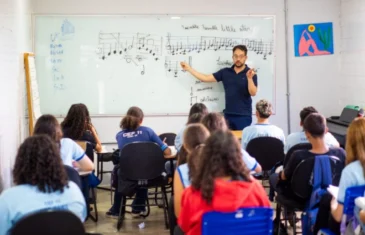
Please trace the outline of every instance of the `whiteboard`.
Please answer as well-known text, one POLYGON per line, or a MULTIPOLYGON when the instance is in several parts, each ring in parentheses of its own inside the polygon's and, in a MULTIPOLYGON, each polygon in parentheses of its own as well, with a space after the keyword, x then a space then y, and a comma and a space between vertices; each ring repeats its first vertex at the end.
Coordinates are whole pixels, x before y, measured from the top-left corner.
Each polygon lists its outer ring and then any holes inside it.
POLYGON ((275 16, 182 16, 178 18, 167 16, 45 16, 41 15, 34 18, 34 30, 37 77, 39 88, 41 112, 57 115, 65 115, 72 103, 84 103, 88 106, 90 113, 103 115, 124 114, 130 106, 140 106, 146 114, 185 114, 194 102, 204 102, 211 111, 223 111, 225 101, 222 83, 202 83, 180 68, 179 61, 186 61, 195 69, 206 74, 211 74, 222 68, 232 65, 232 47, 238 44, 246 44, 249 50, 247 64, 257 69, 259 87, 258 94, 254 97, 253 106, 258 99, 265 98, 273 102, 275 109, 275 16))

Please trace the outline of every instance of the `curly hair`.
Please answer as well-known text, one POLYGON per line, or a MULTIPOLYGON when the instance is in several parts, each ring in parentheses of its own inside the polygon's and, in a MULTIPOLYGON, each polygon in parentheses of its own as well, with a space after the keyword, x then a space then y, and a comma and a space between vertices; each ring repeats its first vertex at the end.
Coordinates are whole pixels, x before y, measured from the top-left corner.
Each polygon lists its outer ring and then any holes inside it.
POLYGON ((260 99, 256 104, 256 110, 261 118, 265 118, 266 119, 270 117, 272 113, 272 104, 268 101, 264 99, 260 99))
MULTIPOLYGON (((235 136, 229 131, 218 130, 211 135, 207 140, 204 147, 202 147, 200 151, 199 162, 196 167, 197 171, 191 173, 192 187, 197 190, 200 190, 203 198, 209 205, 212 201, 214 189, 214 182, 216 178, 223 177, 230 177, 234 180, 244 180, 250 182, 250 174, 249 170, 245 165, 242 159, 240 144, 235 136)), ((189 168, 190 170, 190 165, 195 158, 188 159, 189 168)))
POLYGON ((19 147, 13 171, 14 183, 18 185, 29 184, 37 187, 41 192, 48 193, 59 191, 63 192, 64 188, 68 184, 68 179, 60 156, 60 152, 56 145, 48 135, 36 135, 35 136, 29 137, 19 147))
POLYGON ((131 106, 127 112, 127 115, 122 119, 120 123, 120 127, 121 129, 130 130, 136 130, 140 125, 143 120, 144 116, 143 112, 139 107, 133 106, 132 107, 131 106))
POLYGON ((81 103, 79 104, 73 104, 70 108, 64 120, 61 124, 62 128, 65 129, 67 128, 69 130, 69 134, 68 134, 71 139, 76 140, 80 139, 85 131, 88 130, 90 125, 91 125, 91 121, 88 109, 87 109, 86 105, 85 105, 81 103))
POLYGON ((43 115, 39 118, 38 119, 35 125, 33 134, 36 135, 43 134, 48 135, 60 148, 60 141, 63 135, 62 132, 60 125, 56 118, 52 115, 43 115))
POLYGON ((202 124, 211 132, 213 132, 217 130, 227 130, 228 128, 227 123, 223 115, 219 113, 213 113, 215 112, 205 115, 205 116, 202 120, 202 124))

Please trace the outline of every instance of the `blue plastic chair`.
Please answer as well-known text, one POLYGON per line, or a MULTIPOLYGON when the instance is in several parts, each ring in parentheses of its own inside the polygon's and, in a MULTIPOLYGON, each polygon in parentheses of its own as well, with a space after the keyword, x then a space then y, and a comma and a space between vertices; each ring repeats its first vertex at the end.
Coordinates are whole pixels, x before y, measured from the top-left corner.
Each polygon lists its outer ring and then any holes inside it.
POLYGON ((259 235, 272 234, 273 226, 273 209, 264 207, 256 207, 254 208, 242 208, 237 211, 232 213, 212 212, 207 213, 203 215, 202 224, 202 235, 219 235, 223 234, 228 235, 238 235, 236 234, 254 235, 261 234, 259 235))
MULTIPOLYGON (((344 234, 346 229, 346 223, 354 216, 355 200, 358 197, 364 196, 365 189, 365 185, 361 185, 363 186, 357 186, 351 187, 346 189, 345 196, 343 214, 341 222, 341 234, 344 234)), ((320 232, 325 235, 330 235, 335 234, 330 231, 331 230, 325 229, 321 229, 320 232)))
POLYGON ((364 196, 365 189, 365 185, 361 185, 363 186, 357 186, 351 187, 346 189, 344 204, 343 217, 342 216, 341 227, 341 234, 344 234, 346 228, 346 224, 348 220, 352 218, 354 216, 355 200, 358 197, 364 196))

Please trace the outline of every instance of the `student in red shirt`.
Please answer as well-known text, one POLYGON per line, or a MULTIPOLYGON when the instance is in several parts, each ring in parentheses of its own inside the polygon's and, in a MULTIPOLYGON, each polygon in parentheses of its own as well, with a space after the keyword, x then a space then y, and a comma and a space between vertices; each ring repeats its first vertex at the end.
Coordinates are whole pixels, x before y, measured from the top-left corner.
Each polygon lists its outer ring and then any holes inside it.
POLYGON ((202 226, 202 216, 206 213, 211 211, 228 212, 233 212, 240 208, 249 207, 270 207, 270 203, 265 191, 260 183, 250 176, 249 170, 242 161, 241 150, 240 144, 230 131, 215 131, 207 140, 205 145, 202 149, 199 158, 189 158, 189 163, 196 164, 196 171, 191 170, 192 186, 187 188, 183 193, 181 205, 181 211, 178 220, 178 224, 185 234, 190 235, 197 235, 201 234, 202 226), (190 162, 199 159, 199 162, 190 162))

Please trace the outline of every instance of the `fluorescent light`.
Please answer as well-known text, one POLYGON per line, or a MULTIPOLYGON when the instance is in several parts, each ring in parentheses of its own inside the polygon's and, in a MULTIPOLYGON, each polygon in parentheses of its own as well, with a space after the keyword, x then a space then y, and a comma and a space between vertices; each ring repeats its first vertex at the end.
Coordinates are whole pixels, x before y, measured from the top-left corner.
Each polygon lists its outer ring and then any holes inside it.
POLYGON ((174 20, 181 19, 181 17, 177 16, 172 16, 171 19, 174 20))

